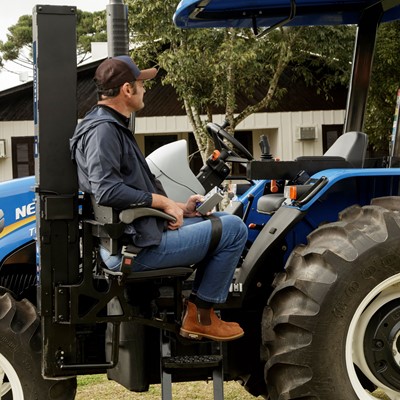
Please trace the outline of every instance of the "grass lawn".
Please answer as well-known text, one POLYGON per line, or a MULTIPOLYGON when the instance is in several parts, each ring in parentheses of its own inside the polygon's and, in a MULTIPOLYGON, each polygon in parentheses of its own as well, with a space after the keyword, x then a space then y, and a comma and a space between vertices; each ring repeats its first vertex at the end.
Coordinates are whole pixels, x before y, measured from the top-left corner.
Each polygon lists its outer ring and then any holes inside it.
MULTIPOLYGON (((151 385, 148 392, 140 393, 131 392, 115 382, 107 379, 106 375, 89 375, 78 377, 78 390, 75 400, 123 400, 128 399, 132 400, 151 399, 161 399, 161 385, 151 385)), ((197 382, 173 383, 173 400, 213 400, 213 386, 212 381, 209 382, 197 382)), ((262 399, 262 397, 255 398, 251 395, 237 382, 224 382, 224 400, 247 400, 262 399)), ((378 390, 373 393, 374 398, 385 400, 390 399, 378 390)))
MULTIPOLYGON (((109 381, 105 375, 92 375, 78 377, 78 388, 76 400, 98 400, 149 399, 161 399, 161 385, 151 385, 148 392, 140 393, 130 392, 122 386, 113 381, 109 381)), ((173 383, 172 387, 174 400, 209 400, 213 399, 213 386, 212 381, 208 382, 199 382, 173 383)), ((256 398, 246 392, 244 388, 237 382, 224 382, 224 400, 247 400, 256 398)))

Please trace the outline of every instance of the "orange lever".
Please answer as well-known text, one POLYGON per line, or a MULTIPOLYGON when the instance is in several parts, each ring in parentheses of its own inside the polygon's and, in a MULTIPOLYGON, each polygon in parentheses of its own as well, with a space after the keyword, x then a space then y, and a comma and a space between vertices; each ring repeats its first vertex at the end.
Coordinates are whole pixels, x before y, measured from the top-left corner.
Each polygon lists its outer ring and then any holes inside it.
POLYGON ((211 156, 211 160, 214 161, 215 161, 219 158, 220 154, 220 151, 218 150, 214 150, 211 156))
POLYGON ((270 183, 270 189, 271 193, 275 193, 278 192, 278 187, 276 183, 276 180, 271 180, 270 183))
MULTIPOLYGON (((278 192, 279 189, 276 183, 276 180, 271 180, 270 183, 270 189, 271 193, 275 193, 278 192)), ((276 158, 275 161, 280 161, 280 159, 278 158, 276 158)))

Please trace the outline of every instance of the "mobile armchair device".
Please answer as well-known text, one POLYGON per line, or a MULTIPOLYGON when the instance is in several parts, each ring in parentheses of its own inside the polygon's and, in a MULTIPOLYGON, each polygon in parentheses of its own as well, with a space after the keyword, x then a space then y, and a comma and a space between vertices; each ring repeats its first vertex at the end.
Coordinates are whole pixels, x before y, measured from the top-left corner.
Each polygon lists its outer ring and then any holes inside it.
MULTIPOLYGON (((152 173, 160 180, 169 198, 182 203, 195 193, 206 196, 196 209, 202 214, 212 210, 223 197, 218 190, 225 180, 241 186, 224 211, 241 219, 247 227, 246 247, 237 266, 225 303, 212 316, 243 325, 246 334, 235 342, 192 340, 179 336, 185 296, 194 288, 193 267, 179 265, 147 271, 109 271, 97 255, 102 245, 118 253, 125 243, 125 226, 148 213, 142 209, 98 209, 79 191, 75 166, 67 145, 76 125, 77 109, 76 80, 76 7, 45 5, 36 6, 32 19, 35 68, 34 101, 36 175, 0 183, 0 370, 4 372, 0 384, 0 397, 17 400, 72 400, 76 398, 77 375, 103 374, 129 390, 141 393, 160 383, 162 400, 172 400, 172 382, 213 381, 215 400, 224 400, 224 381, 238 381, 256 398, 282 399, 349 400, 400 399, 399 293, 400 279, 400 168, 386 165, 388 158, 365 160, 368 141, 362 130, 378 27, 381 21, 400 20, 400 0, 182 0, 177 7, 174 23, 185 28, 215 27, 270 28, 287 21, 290 26, 358 25, 343 134, 324 155, 300 156, 296 159, 276 162, 268 142, 260 140, 260 159, 256 159, 221 126, 211 122, 206 127, 219 153, 206 160, 196 176, 190 171, 187 143, 176 141, 147 156, 152 173), (230 163, 246 164, 246 176, 230 176, 230 163), (63 81, 63 105, 53 83, 63 81)), ((123 44, 123 50, 112 45, 108 55, 129 53, 128 19, 121 18, 127 10, 122 1, 111 0, 107 11, 114 35, 111 44, 123 44)), ((135 264, 136 249, 130 248, 123 257, 135 264)), ((315 30, 303 31, 314 41, 315 30)), ((396 142, 400 142, 400 130, 396 129, 396 142)), ((203 273, 201 262, 194 273, 203 273)), ((227 254, 219 260, 225 263, 227 254)))
POLYGON ((223 198, 223 197, 220 193, 216 192, 206 196, 204 201, 200 203, 199 204, 196 209, 196 211, 203 215, 208 213, 209 212, 219 203, 220 203, 223 198))

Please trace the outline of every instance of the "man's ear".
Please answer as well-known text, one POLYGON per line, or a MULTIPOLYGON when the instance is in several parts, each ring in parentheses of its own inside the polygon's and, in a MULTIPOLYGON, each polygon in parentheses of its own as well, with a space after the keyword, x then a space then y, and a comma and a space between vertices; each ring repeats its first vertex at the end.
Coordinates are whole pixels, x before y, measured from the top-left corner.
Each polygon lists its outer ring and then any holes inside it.
POLYGON ((122 90, 124 94, 131 95, 137 94, 136 93, 136 86, 133 82, 133 84, 126 82, 123 86, 122 84, 121 90, 122 90))
POLYGON ((127 83, 127 82, 123 84, 120 89, 120 93, 125 94, 123 95, 127 95, 131 94, 131 91, 129 83, 127 83))

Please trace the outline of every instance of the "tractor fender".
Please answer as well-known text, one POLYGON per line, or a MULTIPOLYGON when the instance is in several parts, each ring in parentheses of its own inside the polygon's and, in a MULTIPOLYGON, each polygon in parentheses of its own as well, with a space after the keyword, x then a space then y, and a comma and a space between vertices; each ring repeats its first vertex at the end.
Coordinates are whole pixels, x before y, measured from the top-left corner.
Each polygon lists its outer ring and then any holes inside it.
POLYGON ((264 283, 272 282, 275 273, 282 270, 284 265, 284 255, 287 250, 286 245, 286 237, 289 231, 304 217, 306 213, 297 208, 292 207, 282 206, 275 213, 266 224, 260 232, 246 256, 241 267, 237 271, 235 282, 242 285, 242 295, 240 296, 242 305, 250 297, 254 297, 256 292, 261 290, 265 293, 264 283))
POLYGON ((1 264, 1 265, 20 264, 29 264, 35 266, 36 270, 36 241, 32 241, 16 249, 5 258, 1 264))

